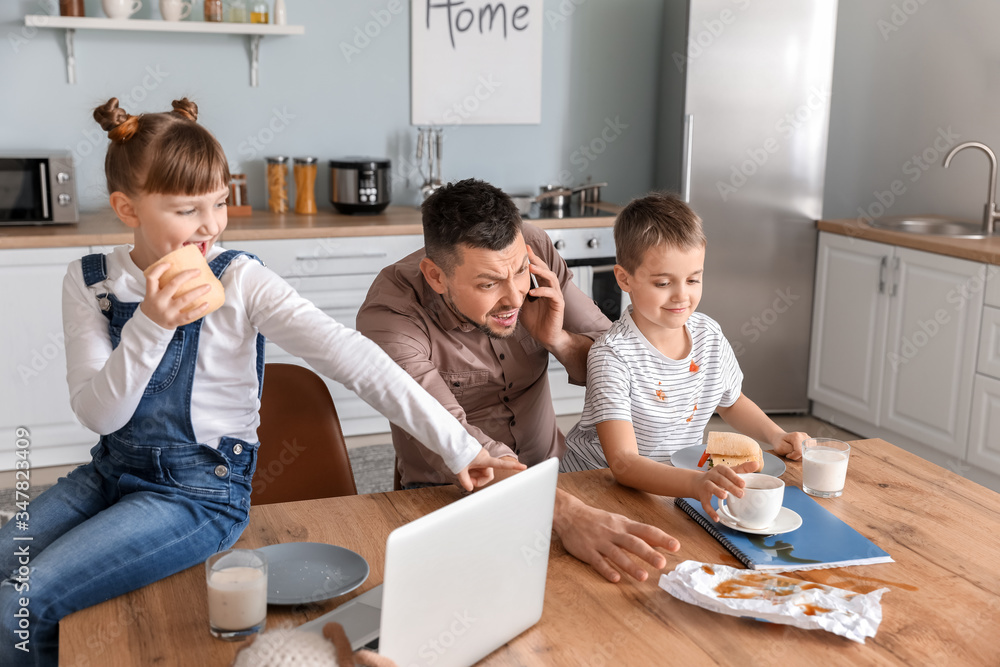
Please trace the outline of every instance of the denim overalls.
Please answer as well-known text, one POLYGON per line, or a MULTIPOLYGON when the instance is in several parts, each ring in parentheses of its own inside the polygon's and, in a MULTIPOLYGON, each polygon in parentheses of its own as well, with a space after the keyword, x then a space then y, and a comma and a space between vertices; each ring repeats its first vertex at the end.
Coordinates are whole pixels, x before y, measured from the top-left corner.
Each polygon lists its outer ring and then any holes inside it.
MULTIPOLYGON (((190 405, 202 319, 177 328, 130 421, 114 433, 104 435, 91 451, 92 461, 76 469, 29 504, 29 531, 17 531, 13 520, 0 529, 0 570, 6 578, 0 586, 0 665, 56 665, 58 657, 58 621, 70 613, 139 588, 204 561, 208 556, 233 544, 246 527, 258 444, 223 436, 218 449, 196 443, 190 405), (29 654, 17 649, 20 598, 28 598, 29 654), (21 564, 14 552, 27 545, 30 575, 20 581, 15 575, 21 564), (31 541, 14 541, 14 537, 31 537, 31 541)), ((108 320, 112 347, 119 345, 122 329, 140 303, 123 303, 112 294, 96 295, 108 320)), ((105 256, 97 253, 83 258, 83 275, 88 287, 106 280, 105 256)), ((226 250, 209 264, 219 278, 237 255, 249 253, 226 250)), ((264 359, 263 336, 257 335, 257 376, 262 388, 264 359)), ((133 622, 143 623, 143 610, 136 607, 133 622)))

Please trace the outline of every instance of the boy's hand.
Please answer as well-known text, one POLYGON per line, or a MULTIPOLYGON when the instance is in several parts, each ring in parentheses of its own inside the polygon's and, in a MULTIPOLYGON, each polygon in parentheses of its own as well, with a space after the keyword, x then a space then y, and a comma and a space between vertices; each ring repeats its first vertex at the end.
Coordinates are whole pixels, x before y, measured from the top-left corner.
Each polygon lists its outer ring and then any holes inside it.
POLYGON ((161 289, 158 279, 171 267, 168 262, 154 268, 146 279, 146 295, 140 305, 142 312, 151 320, 164 329, 172 329, 194 321, 205 314, 209 307, 207 302, 196 308, 182 314, 181 311, 195 301, 209 292, 211 288, 206 284, 191 290, 181 297, 174 297, 181 286, 199 275, 199 270, 193 269, 179 273, 161 289))
POLYGON ((518 471, 526 469, 525 465, 511 457, 495 458, 491 456, 486 449, 482 448, 479 453, 470 464, 457 473, 459 484, 467 491, 472 491, 485 485, 492 481, 494 475, 493 468, 518 471))
POLYGON ((694 484, 696 493, 695 497, 700 500, 705 511, 713 521, 719 521, 719 516, 711 504, 711 498, 715 496, 723 500, 731 493, 738 497, 742 498, 745 481, 738 476, 742 474, 756 472, 759 464, 755 461, 749 461, 733 468, 726 466, 717 466, 702 474, 694 484))
POLYGON ((772 442, 773 450, 775 454, 781 455, 791 460, 801 460, 803 451, 802 442, 810 437, 808 434, 801 432, 795 432, 791 433, 784 433, 776 442, 772 442))

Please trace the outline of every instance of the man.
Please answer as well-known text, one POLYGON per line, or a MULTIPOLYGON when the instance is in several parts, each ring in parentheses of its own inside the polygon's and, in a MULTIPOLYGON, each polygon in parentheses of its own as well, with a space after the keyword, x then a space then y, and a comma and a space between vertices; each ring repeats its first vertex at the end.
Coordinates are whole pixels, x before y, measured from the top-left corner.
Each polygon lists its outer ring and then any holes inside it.
MULTIPOLYGON (((542 230, 522 223, 514 203, 502 191, 484 182, 470 179, 445 186, 429 197, 422 206, 425 247, 383 270, 374 282, 357 317, 357 329, 376 342, 465 426, 494 457, 514 457, 529 466, 564 452, 564 439, 557 427, 547 379, 548 356, 550 352, 566 367, 572 382, 585 383, 587 354, 594 340, 611 325, 594 303, 569 281, 569 271, 542 230)), ((680 543, 659 529, 593 508, 567 493, 557 491, 554 528, 569 553, 590 564, 610 581, 619 581, 619 569, 642 582, 648 574, 631 559, 630 553, 661 569, 667 561, 654 547, 677 551, 680 543)), ((448 482, 442 459, 394 425, 392 431, 403 486, 410 487, 448 482)))

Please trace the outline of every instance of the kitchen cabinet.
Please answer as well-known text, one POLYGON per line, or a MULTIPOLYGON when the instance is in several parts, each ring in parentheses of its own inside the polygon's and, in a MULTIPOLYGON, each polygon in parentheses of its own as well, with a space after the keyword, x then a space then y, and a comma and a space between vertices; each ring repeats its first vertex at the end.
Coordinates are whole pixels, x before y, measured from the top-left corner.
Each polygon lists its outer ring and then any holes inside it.
MULTIPOLYGON (((231 246, 256 254, 273 270, 284 278, 302 295, 345 326, 356 328, 356 317, 371 284, 381 269, 423 246, 422 234, 372 237, 343 237, 233 242, 231 246)), ((339 383, 324 377, 335 403, 345 436, 389 432, 389 422, 379 413, 339 383)), ((556 414, 576 414, 582 411, 585 389, 569 383, 567 372, 551 355, 548 374, 556 414)), ((269 341, 266 346, 266 361, 307 365, 304 361, 291 355, 269 341)))
POLYGON ((81 425, 71 410, 66 379, 66 365, 61 308, 62 285, 68 263, 86 254, 86 247, 0 250, 0 308, 5 314, 0 327, 0 349, 4 350, 0 373, 0 434, 0 470, 12 470, 15 462, 14 430, 22 425, 30 430, 29 460, 33 468, 82 462, 89 459, 89 451, 99 437, 81 425))
POLYGON ((985 293, 985 306, 980 333, 977 372, 974 382, 968 453, 969 462, 1000 475, 1000 267, 991 266, 985 293))
POLYGON ((808 397, 814 401, 814 413, 822 417, 828 407, 858 420, 849 426, 856 430, 872 426, 889 434, 899 434, 956 459, 966 459, 972 396, 983 299, 986 264, 824 232, 820 234, 808 397))

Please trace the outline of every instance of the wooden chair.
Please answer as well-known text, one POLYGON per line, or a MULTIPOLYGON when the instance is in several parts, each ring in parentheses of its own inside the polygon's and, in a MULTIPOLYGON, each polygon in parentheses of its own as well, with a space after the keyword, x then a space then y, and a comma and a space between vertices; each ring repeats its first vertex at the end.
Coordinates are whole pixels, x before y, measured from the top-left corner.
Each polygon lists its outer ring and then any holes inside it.
POLYGON ((252 485, 251 501, 253 505, 351 495, 357 495, 357 490, 337 412, 329 392, 322 378, 308 368, 292 364, 268 363, 265 368, 258 434, 260 444, 257 466, 252 485))

